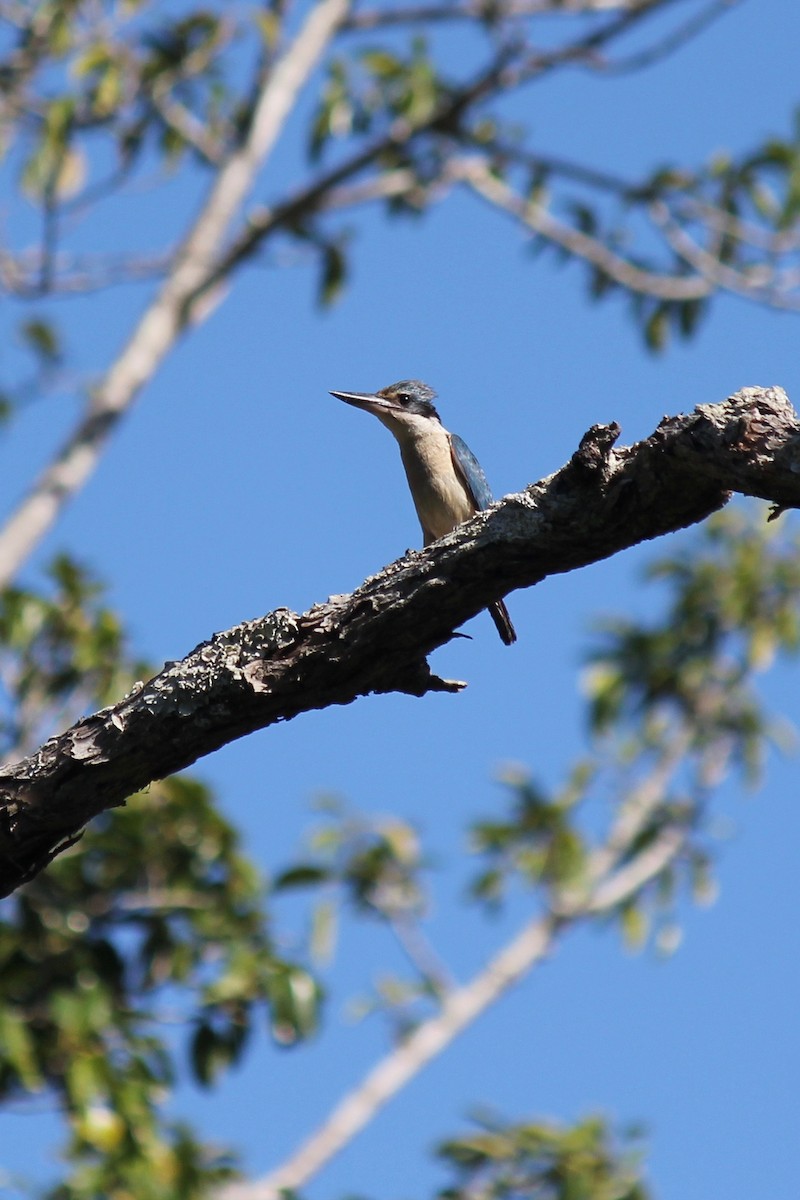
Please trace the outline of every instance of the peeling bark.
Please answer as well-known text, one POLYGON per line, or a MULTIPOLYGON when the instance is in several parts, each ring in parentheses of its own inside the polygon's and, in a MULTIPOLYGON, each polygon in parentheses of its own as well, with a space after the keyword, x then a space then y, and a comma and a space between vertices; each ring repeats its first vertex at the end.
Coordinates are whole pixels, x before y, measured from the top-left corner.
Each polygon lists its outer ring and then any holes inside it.
POLYGON ((772 501, 777 510, 800 505, 800 423, 783 390, 747 388, 720 404, 699 406, 692 414, 664 418, 649 439, 617 449, 618 425, 593 425, 568 464, 552 476, 500 501, 424 551, 407 553, 348 595, 333 597, 300 616, 284 608, 216 635, 114 705, 88 716, 20 762, 0 771, 0 896, 34 876, 78 836, 89 819, 157 779, 170 775, 236 738, 309 710, 346 703, 366 694, 397 691, 421 696, 432 690, 459 691, 465 684, 436 678, 428 667, 427 654, 450 639, 455 628, 505 593, 608 557, 632 545, 701 521, 738 492, 772 501))

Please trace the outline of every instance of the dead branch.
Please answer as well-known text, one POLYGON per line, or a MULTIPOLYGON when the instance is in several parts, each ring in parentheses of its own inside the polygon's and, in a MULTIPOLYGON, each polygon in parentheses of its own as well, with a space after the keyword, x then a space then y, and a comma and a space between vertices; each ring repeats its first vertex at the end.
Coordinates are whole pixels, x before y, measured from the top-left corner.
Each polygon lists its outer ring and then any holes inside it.
POLYGON ((733 491, 770 500, 778 508, 800 506, 800 422, 781 388, 747 388, 720 404, 699 406, 692 414, 664 418, 649 439, 616 450, 617 425, 593 425, 570 462, 554 475, 502 501, 422 552, 409 552, 348 595, 334 597, 301 615, 282 609, 214 636, 118 703, 84 719, 21 762, 6 766, 0 775, 0 896, 32 877, 77 836, 88 820, 155 780, 182 769, 231 740, 310 710, 351 702, 360 696, 395 691, 421 696, 432 690, 458 691, 463 685, 431 674, 426 656, 452 637, 454 629, 503 594, 609 557, 627 547, 698 522, 725 504, 733 491))

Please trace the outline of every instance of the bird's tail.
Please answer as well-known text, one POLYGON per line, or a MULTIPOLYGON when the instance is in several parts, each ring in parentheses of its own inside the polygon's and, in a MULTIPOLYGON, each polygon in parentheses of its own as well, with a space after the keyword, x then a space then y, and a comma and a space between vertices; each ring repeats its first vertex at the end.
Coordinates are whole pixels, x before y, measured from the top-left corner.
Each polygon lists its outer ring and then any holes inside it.
POLYGON ((488 611, 497 629, 501 639, 505 645, 510 645, 518 639, 513 625, 510 619, 505 603, 501 600, 492 603, 489 607, 488 611))

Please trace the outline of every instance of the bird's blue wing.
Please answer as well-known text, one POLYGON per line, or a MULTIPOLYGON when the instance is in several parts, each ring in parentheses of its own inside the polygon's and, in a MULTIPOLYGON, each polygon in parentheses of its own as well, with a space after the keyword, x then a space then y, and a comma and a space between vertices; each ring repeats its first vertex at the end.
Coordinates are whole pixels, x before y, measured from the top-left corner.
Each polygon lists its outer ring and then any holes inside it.
POLYGON ((457 473, 464 484, 476 509, 483 511, 493 504, 493 497, 482 468, 474 455, 463 440, 458 435, 450 434, 450 443, 453 462, 457 473))

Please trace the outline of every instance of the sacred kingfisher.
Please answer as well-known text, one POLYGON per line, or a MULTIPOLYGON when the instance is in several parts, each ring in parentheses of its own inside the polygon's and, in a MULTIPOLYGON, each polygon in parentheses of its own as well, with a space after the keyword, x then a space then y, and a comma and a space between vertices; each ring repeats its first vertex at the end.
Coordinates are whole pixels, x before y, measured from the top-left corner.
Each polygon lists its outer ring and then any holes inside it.
MULTIPOLYGON (((446 430, 433 403, 436 392, 420 380, 403 380, 374 393, 330 392, 334 397, 374 415, 387 427, 397 440, 411 493, 422 529, 425 546, 448 533, 477 512, 487 509, 494 501, 481 465, 462 439, 446 430)), ((508 646, 516 640, 516 634, 503 600, 492 602, 488 609, 503 642, 508 646)))

